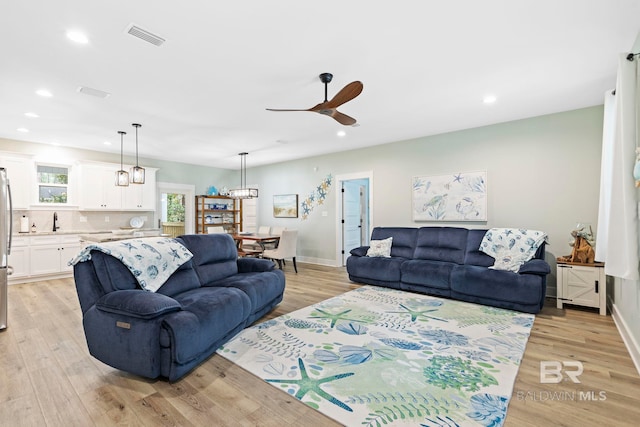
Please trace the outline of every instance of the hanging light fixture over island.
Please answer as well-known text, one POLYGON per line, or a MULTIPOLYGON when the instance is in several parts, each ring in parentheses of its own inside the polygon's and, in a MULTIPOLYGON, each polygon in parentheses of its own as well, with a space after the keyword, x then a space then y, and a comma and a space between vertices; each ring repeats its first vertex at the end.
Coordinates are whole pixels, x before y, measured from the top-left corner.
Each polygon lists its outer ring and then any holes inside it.
POLYGON ((139 166, 138 159, 138 129, 142 125, 134 122, 132 125, 135 129, 136 149, 136 165, 130 169, 131 177, 131 183, 136 184, 145 184, 145 169, 139 166))
POLYGON ((129 174, 123 168, 123 137, 127 133, 123 131, 118 131, 118 134, 120 134, 121 140, 121 166, 120 170, 116 171, 116 177, 115 186, 129 186, 129 174))

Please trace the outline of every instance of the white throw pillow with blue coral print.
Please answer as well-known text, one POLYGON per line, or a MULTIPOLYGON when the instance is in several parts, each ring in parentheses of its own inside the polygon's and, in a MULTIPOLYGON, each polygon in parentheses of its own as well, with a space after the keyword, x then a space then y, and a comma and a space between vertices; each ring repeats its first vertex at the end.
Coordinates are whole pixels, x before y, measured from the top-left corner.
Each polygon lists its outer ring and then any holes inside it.
POLYGON ((370 240, 370 246, 367 252, 366 256, 371 257, 390 257, 391 248, 392 244, 392 237, 381 240, 370 240))

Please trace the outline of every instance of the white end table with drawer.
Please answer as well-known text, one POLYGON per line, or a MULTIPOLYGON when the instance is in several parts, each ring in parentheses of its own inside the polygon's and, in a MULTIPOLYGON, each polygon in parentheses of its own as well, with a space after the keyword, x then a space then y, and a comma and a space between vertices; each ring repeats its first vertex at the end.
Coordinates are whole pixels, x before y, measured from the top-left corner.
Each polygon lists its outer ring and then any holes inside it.
POLYGON ((576 263, 561 261, 557 261, 557 308, 563 308, 563 304, 568 304, 599 308, 600 315, 606 315, 607 311, 606 306, 606 276, 604 270, 604 263, 598 262, 589 264, 583 263, 576 263))

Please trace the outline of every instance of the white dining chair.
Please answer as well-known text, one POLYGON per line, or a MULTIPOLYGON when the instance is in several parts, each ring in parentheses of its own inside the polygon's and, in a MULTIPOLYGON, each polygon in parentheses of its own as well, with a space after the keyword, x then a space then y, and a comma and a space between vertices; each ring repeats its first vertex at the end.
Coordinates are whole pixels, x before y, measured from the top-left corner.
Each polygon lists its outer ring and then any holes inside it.
POLYGON ((292 258, 295 272, 297 273, 296 255, 297 249, 297 238, 298 230, 286 230, 285 228, 282 232, 277 248, 273 249, 265 249, 262 254, 263 258, 275 260, 281 270, 285 259, 288 258, 292 258))

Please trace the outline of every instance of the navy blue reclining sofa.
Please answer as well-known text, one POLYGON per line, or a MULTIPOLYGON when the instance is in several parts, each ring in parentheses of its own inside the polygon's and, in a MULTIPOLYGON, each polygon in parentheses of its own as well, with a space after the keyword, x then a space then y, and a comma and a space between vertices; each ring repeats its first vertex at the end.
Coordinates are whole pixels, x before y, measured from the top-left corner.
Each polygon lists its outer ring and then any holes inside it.
POLYGON ((370 240, 382 240, 392 236, 391 257, 366 257, 368 246, 352 249, 345 265, 351 281, 446 297, 469 302, 537 314, 543 306, 546 292, 546 277, 550 272, 550 265, 544 260, 545 244, 541 244, 533 258, 522 265, 518 272, 490 269, 496 259, 478 250, 487 230, 450 227, 375 227, 370 240))
POLYGON ((181 266, 155 293, 143 290, 127 267, 116 258, 96 250, 91 250, 91 260, 74 265, 74 279, 83 315, 83 325, 90 354, 99 360, 115 368, 148 378, 164 377, 171 381, 179 379, 211 355, 217 348, 243 329, 267 313, 282 300, 285 286, 285 277, 281 270, 275 269, 272 261, 255 258, 238 258, 236 245, 230 235, 224 234, 180 236, 177 240, 193 253, 193 258, 181 266))

